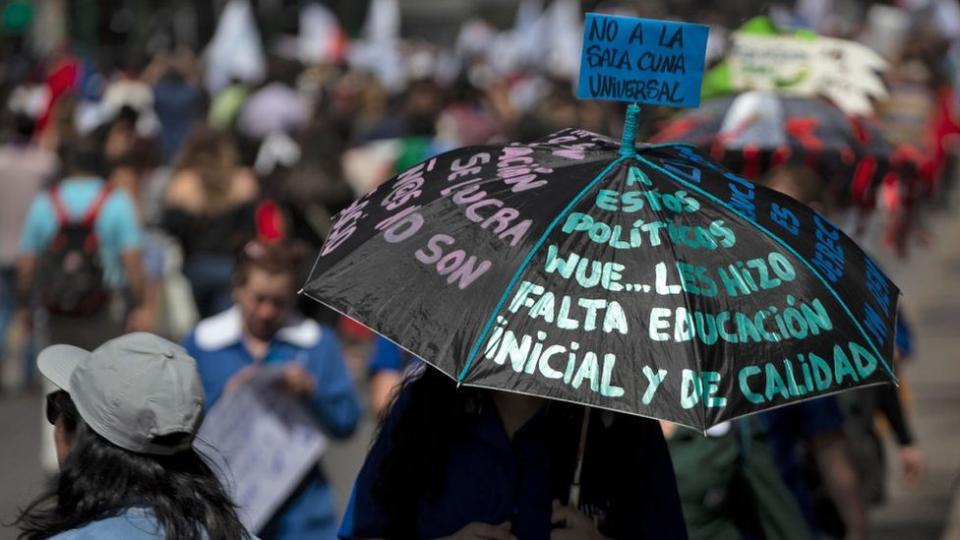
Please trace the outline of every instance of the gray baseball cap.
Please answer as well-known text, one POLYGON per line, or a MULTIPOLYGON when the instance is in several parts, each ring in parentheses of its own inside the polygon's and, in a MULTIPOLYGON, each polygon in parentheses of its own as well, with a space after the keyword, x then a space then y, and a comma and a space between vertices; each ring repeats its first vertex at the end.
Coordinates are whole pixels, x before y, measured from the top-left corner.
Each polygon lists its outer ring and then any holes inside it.
POLYGON ((55 345, 45 348, 39 355, 38 368, 45 377, 69 394, 83 420, 98 434, 120 447, 136 453, 170 455, 190 448, 203 416, 204 395, 195 360, 180 346, 150 333, 132 333, 110 340, 91 352, 69 345, 55 345))

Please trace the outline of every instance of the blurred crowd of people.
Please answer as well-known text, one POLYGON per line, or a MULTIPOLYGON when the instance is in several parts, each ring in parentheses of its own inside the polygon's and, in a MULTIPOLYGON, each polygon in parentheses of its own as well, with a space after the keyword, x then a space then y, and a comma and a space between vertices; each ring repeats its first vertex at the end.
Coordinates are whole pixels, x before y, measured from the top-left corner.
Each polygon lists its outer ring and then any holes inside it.
MULTIPOLYGON (((380 2, 374 2, 366 38, 350 41, 343 35, 320 44, 316 55, 304 57, 282 42, 262 48, 246 3, 230 1, 206 55, 182 47, 155 53, 146 61, 98 62, 66 45, 46 59, 23 56, 2 81, 0 172, 0 350, 4 389, 35 387, 34 353, 49 344, 64 343, 90 350, 128 332, 150 332, 181 341, 197 363, 208 407, 249 378, 258 365, 283 363, 285 388, 308 402, 328 435, 350 437, 367 403, 378 414, 388 409, 393 393, 417 360, 358 324, 296 294, 326 234, 333 215, 398 172, 448 148, 506 141, 531 141, 568 126, 616 136, 621 131, 622 109, 610 103, 575 100, 571 83, 578 62, 580 3, 556 0, 544 11, 522 1, 515 29, 506 33, 481 20, 468 20, 452 50, 392 36, 380 2), (253 58, 230 59, 247 49, 221 50, 225 33, 257 41, 253 58), (358 396, 356 382, 369 379, 368 396, 358 396)), ((689 535, 694 538, 868 538, 867 508, 884 500, 883 445, 874 426, 874 413, 882 412, 894 432, 905 482, 914 486, 923 473, 923 460, 896 388, 885 388, 815 401, 716 427, 707 436, 665 425, 689 535)), ((892 97, 880 110, 896 126, 891 136, 907 142, 934 140, 936 103, 952 108, 952 63, 960 54, 951 40, 960 28, 931 28, 930 10, 946 2, 933 2, 918 12, 893 55, 892 97)), ((323 473, 316 467, 260 534, 265 538, 333 538, 339 515, 323 473)), ((826 188, 800 170, 781 169, 765 182, 807 204, 824 208, 826 188)), ((816 12, 816 2, 797 2, 804 9, 776 11, 780 19, 850 36, 860 28, 833 13, 816 12)), ((611 3, 623 14, 671 16, 642 2, 611 3)), ((653 134, 667 112, 647 110, 641 129, 653 134)), ((906 325, 897 338, 904 360, 912 350, 906 325)), ((725 16, 716 9, 690 17, 718 24, 725 16)), ((52 441, 43 459, 50 473, 57 469, 52 441)), ((717 27, 710 49, 722 50, 723 28, 717 27)), ((930 153, 945 154, 945 143, 936 138, 930 153)), ((878 46, 892 41, 874 36, 878 46)))

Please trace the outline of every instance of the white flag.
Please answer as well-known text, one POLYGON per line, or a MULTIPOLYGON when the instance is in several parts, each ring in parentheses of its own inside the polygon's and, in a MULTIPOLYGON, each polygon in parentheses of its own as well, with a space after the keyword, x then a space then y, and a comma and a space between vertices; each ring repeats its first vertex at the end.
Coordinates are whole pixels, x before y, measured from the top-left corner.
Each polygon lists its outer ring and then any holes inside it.
POLYGON ((227 86, 233 77, 255 85, 265 77, 266 62, 252 9, 248 0, 230 0, 223 10, 213 37, 205 52, 206 87, 212 94, 227 86))

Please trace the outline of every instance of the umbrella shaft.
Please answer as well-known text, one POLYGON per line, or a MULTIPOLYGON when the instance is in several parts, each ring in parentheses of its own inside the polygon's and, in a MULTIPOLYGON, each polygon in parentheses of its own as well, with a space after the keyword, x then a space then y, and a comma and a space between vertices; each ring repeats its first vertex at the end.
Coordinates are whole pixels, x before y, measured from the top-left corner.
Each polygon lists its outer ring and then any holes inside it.
POLYGON ((584 407, 578 451, 576 466, 572 483, 570 489, 568 500, 568 504, 574 508, 579 507, 580 491, 580 482, 589 426, 590 414, 590 409, 584 407))
POLYGON ((620 156, 628 158, 636 156, 636 133, 638 121, 639 107, 636 103, 630 103, 627 108, 620 151, 620 156))

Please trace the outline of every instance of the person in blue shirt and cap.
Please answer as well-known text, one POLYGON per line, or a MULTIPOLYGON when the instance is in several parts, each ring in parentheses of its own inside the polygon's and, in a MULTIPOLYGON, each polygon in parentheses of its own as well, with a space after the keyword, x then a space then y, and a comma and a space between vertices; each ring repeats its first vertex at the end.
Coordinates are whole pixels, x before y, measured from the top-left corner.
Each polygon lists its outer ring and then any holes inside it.
POLYGON ((506 392, 458 388, 454 380, 422 363, 417 371, 411 372, 391 407, 356 482, 339 534, 341 538, 496 540, 651 539, 666 540, 687 538, 673 467, 658 423, 647 419, 506 392), (583 413, 592 414, 582 465, 580 505, 570 505, 567 500, 576 467, 583 413))
MULTIPOLYGON (((234 283, 235 306, 222 313, 201 321, 185 341, 185 347, 197 360, 208 409, 222 396, 243 384, 264 367, 283 370, 281 384, 286 390, 302 399, 321 427, 330 437, 345 438, 353 433, 360 417, 360 404, 342 358, 340 346, 333 330, 295 313, 297 273, 299 253, 287 245, 252 242, 243 250, 236 268, 234 283)), ((265 539, 334 538, 337 525, 332 493, 318 465, 309 471, 300 484, 258 534, 265 539)))

